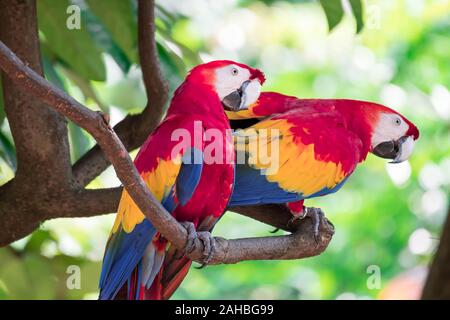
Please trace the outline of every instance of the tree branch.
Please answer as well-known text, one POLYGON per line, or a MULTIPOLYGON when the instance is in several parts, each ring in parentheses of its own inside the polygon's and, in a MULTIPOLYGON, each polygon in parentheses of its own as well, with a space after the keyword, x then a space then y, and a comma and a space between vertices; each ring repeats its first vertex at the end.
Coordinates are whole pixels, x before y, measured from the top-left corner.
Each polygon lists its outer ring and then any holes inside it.
POLYGON ((302 220, 298 219, 291 222, 292 217, 291 213, 285 205, 277 204, 270 204, 266 205, 235 207, 228 208, 229 210, 251 218, 258 221, 272 226, 279 229, 290 232, 296 232, 300 226, 302 220))
MULTIPOLYGON (((114 212, 117 209, 123 188, 121 187, 98 189, 86 189, 73 196, 68 197, 65 201, 67 205, 67 209, 58 211, 58 217, 90 217, 102 214, 114 212)), ((228 208, 229 211, 245 216, 274 227, 289 232, 295 232, 299 227, 301 220, 291 221, 292 215, 286 206, 281 204, 269 204, 262 205, 235 207, 228 208)))
MULTIPOLYGON (((48 82, 27 66, 6 46, 0 41, 0 66, 15 84, 27 90, 29 94, 43 101, 84 129, 92 135, 104 151, 106 156, 113 166, 119 178, 136 204, 162 235, 166 238, 178 249, 183 250, 187 240, 187 232, 164 208, 154 197, 141 178, 121 141, 105 120, 101 113, 95 112, 85 107, 61 90, 48 82)), ((301 223, 295 233, 287 236, 283 236, 229 240, 217 238, 217 249, 211 263, 215 264, 224 263, 234 263, 244 260, 295 259, 307 257, 319 254, 326 248, 333 235, 334 229, 329 224, 321 225, 321 232, 317 244, 313 235, 310 221, 305 219, 304 223, 301 223)), ((204 247, 201 241, 197 239, 195 243, 195 250, 188 256, 194 260, 202 260, 204 247)))
POLYGON ((309 219, 305 219, 298 223, 296 231, 289 235, 281 236, 259 237, 228 240, 216 237, 216 246, 217 250, 209 264, 230 264, 242 261, 257 260, 289 260, 306 258, 318 255, 326 249, 334 233, 334 228, 328 224, 321 224, 320 231, 320 237, 316 243, 314 237, 312 221, 309 219))
POLYGON ((118 206, 120 197, 122 191, 122 187, 116 187, 118 188, 94 189, 89 189, 73 190, 73 191, 60 194, 55 201, 59 202, 58 210, 54 210, 54 207, 46 208, 43 209, 48 217, 49 218, 64 218, 87 217, 91 217, 115 212, 118 206))
MULTIPOLYGON (((148 101, 146 106, 141 114, 128 116, 114 127, 114 129, 128 151, 138 148, 159 123, 163 114, 163 110, 168 98, 168 85, 164 78, 159 64, 158 53, 155 40, 155 27, 154 20, 155 16, 153 0, 138 0, 138 45, 140 61, 148 101)), ((99 145, 96 145, 78 160, 73 167, 73 173, 75 182, 80 186, 85 186, 107 168, 111 164, 106 158, 99 145)))

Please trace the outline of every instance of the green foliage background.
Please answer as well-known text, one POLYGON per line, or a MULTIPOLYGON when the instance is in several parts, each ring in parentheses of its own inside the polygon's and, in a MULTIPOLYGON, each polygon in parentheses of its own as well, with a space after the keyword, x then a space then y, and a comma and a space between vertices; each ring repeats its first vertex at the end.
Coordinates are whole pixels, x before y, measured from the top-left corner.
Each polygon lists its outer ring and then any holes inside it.
MULTIPOLYGON (((383 1, 367 0, 363 9, 358 1, 350 1, 342 8, 337 1, 272 1, 237 0, 217 1, 195 0, 183 1, 159 1, 157 11, 158 51, 172 91, 191 67, 203 60, 227 58, 238 60, 262 68, 268 79, 265 89, 308 98, 352 98, 379 102, 399 110, 419 126, 421 136, 411 161, 398 165, 389 165, 383 160, 371 156, 355 173, 343 189, 334 195, 311 201, 306 205, 322 207, 337 228, 335 237, 324 255, 306 260, 250 262, 192 270, 174 298, 240 299, 259 298, 315 299, 320 298, 417 298, 449 206, 450 180, 450 68, 448 60, 450 49, 450 3, 446 1, 383 1), (373 288, 372 268, 381 273, 381 288, 373 288)), ((136 38, 136 2, 132 0, 58 1, 38 0, 38 13, 44 65, 47 78, 93 109, 109 112, 113 123, 118 122, 126 113, 142 111, 146 101, 137 57, 136 38), (81 7, 81 30, 66 29, 67 8, 71 3, 81 7)), ((104 247, 114 215, 84 219, 58 219, 44 223, 38 231, 0 251, 0 299, 89 299, 97 297, 97 282, 104 247), (68 290, 66 284, 70 264, 81 268, 81 289, 68 290)), ((269 234, 269 227, 232 213, 227 213, 215 230, 214 234, 231 238, 269 234)), ((0 185, 12 178, 16 164, 13 142, 3 110, 0 91, 0 185)), ((70 139, 73 162, 95 143, 84 131, 70 123, 70 139)), ((94 188, 118 185, 114 172, 110 169, 89 185, 94 188)))

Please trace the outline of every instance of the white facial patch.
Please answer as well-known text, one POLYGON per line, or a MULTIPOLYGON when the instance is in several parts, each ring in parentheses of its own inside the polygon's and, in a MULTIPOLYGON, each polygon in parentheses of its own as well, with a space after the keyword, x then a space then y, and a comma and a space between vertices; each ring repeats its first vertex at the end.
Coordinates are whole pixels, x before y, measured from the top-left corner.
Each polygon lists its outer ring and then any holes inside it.
POLYGON ((410 135, 401 145, 400 153, 398 155, 392 162, 395 163, 399 163, 404 161, 408 159, 411 155, 413 151, 414 147, 414 140, 410 135))
POLYGON ((397 140, 403 136, 405 136, 409 128, 408 124, 398 115, 396 114, 381 113, 378 123, 373 132, 371 144, 373 149, 379 144, 383 142, 389 141, 393 141, 397 140))
POLYGON ((215 85, 216 91, 220 99, 221 100, 228 95, 234 91, 240 88, 242 84, 250 78, 250 71, 235 65, 229 65, 216 70, 216 80, 215 85))
POLYGON ((248 85, 245 90, 245 95, 244 93, 245 100, 242 107, 246 108, 248 107, 257 101, 260 95, 261 91, 261 85, 258 79, 253 79, 248 85))

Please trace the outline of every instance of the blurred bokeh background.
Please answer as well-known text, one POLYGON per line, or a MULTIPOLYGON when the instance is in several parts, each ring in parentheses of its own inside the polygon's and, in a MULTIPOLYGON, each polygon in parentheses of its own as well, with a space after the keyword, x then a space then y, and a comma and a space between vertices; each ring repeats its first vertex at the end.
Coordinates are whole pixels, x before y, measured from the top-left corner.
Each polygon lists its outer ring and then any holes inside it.
MULTIPOLYGON (((199 299, 341 299, 418 298, 449 207, 450 191, 450 2, 443 0, 364 0, 364 29, 356 34, 356 21, 346 0, 344 19, 330 33, 324 12, 318 1, 190 0, 160 0, 158 4, 158 43, 161 62, 173 91, 192 65, 213 59, 234 59, 265 70, 267 81, 264 89, 307 98, 351 98, 379 102, 400 111, 419 127, 421 135, 412 158, 403 164, 391 165, 371 155, 338 193, 305 204, 323 208, 336 227, 336 234, 329 247, 321 256, 297 261, 261 261, 209 267, 200 270, 192 269, 174 298, 199 299)), ((44 63, 47 78, 93 109, 101 109, 110 113, 112 122, 116 123, 128 113, 139 112, 145 106, 146 100, 137 59, 136 40, 135 1, 130 1, 130 11, 102 8, 102 1, 71 1, 82 8, 82 31, 75 35, 68 30, 54 30, 51 22, 65 21, 68 1, 38 0, 38 10, 44 63), (81 51, 70 51, 63 47, 76 42, 81 51), (63 37, 55 32, 68 32, 63 37)), ((112 214, 99 217, 78 219, 58 219, 46 222, 31 235, 0 250, 0 299, 96 299, 98 292, 97 285, 105 243, 114 218, 112 214), (66 284, 70 264, 81 267, 81 289, 68 290, 66 284)), ((214 234, 230 238, 269 235, 270 227, 233 213, 227 213, 215 229, 214 234)), ((6 119, 2 116, 0 96, 0 185, 13 177, 15 165, 14 148, 6 119)), ((92 138, 74 125, 70 125, 71 148, 74 161, 94 144, 92 138)), ((93 188, 120 185, 113 171, 109 169, 89 186, 93 188)))

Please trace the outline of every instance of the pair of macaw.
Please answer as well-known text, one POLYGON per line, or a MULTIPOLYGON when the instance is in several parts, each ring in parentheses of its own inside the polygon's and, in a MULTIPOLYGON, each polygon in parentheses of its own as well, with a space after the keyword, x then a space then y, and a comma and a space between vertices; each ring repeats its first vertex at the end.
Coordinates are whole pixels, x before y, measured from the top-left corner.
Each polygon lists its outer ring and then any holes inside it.
MULTIPOLYGON (((399 113, 381 105, 357 100, 303 100, 276 93, 261 93, 261 85, 266 81, 261 71, 239 63, 221 60, 200 65, 191 70, 183 83, 175 92, 165 119, 149 137, 136 156, 135 165, 149 188, 166 209, 187 228, 189 236, 185 254, 191 250, 196 236, 205 243, 204 263, 207 263, 214 248, 214 240, 209 233, 228 206, 286 202, 294 216, 301 218, 309 214, 303 204, 304 199, 325 195, 337 191, 354 170, 357 164, 365 160, 368 152, 400 162, 408 158, 419 135, 418 129, 399 113), (230 135, 230 119, 235 127, 245 128, 250 126, 248 136, 241 130, 237 135, 236 148, 230 135), (262 151, 268 148, 276 158, 277 167, 273 168, 262 156, 262 151), (235 151, 244 155, 245 162, 236 164, 235 151)), ((145 217, 124 189, 116 218, 105 252, 100 282, 100 299, 114 299, 121 290, 128 299, 168 299, 183 280, 192 262, 173 248, 145 217)))

